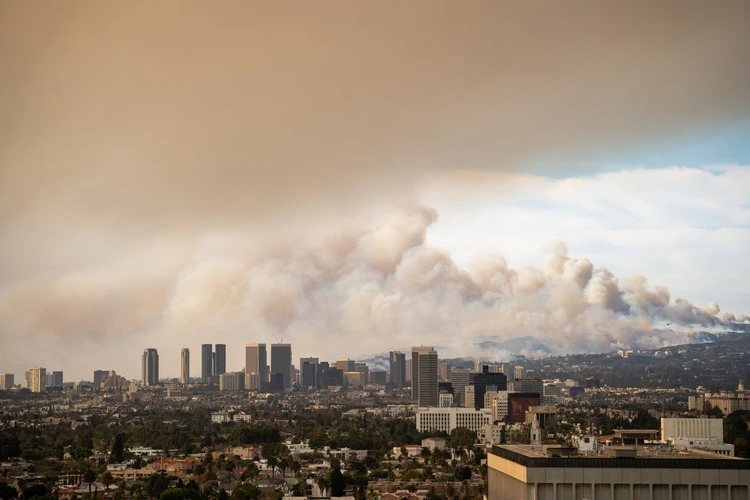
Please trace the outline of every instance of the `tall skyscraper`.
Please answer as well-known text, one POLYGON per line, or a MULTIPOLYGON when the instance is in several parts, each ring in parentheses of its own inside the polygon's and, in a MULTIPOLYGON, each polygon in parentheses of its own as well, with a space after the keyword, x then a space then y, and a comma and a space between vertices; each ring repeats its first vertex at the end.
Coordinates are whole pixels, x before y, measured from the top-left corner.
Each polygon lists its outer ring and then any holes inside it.
POLYGON ((308 358, 300 358, 300 385, 305 389, 318 387, 318 379, 317 381, 319 358, 306 357, 308 358))
POLYGON ((405 355, 399 351, 390 351, 390 383, 395 388, 401 388, 405 387, 406 381, 406 362, 405 355))
POLYGON ((213 361, 212 344, 202 344, 201 349, 201 379, 203 383, 208 383, 210 378, 213 373, 213 361))
POLYGON ((109 374, 109 370, 95 370, 93 373, 93 381, 94 387, 95 389, 99 389, 101 384, 109 374))
MULTIPOLYGON (((475 374, 473 383, 474 389, 474 408, 479 409, 484 408, 485 399, 485 395, 488 390, 493 391, 507 391, 507 379, 505 375, 501 373, 491 373, 488 366, 483 366, 483 372, 475 374)), ((467 401, 465 406, 470 407, 471 403, 467 401)))
POLYGON ((0 375, 0 390, 6 390, 10 389, 15 386, 14 379, 14 374, 10 373, 4 373, 0 375))
POLYGON ((52 371, 53 379, 51 386, 55 387, 62 387, 63 385, 63 371, 52 371))
POLYGON ((345 373, 347 372, 351 372, 355 371, 355 361, 348 358, 343 358, 336 361, 334 365, 337 368, 341 370, 345 373))
POLYGON ((525 377, 524 369, 522 365, 518 365, 514 367, 513 374, 513 378, 516 379, 521 379, 525 377))
POLYGON ((157 385, 159 381, 159 357, 156 348, 149 348, 144 351, 142 359, 142 382, 144 386, 148 386, 157 385))
POLYGON ((292 366, 292 353, 291 344, 271 344, 271 374, 283 374, 283 388, 287 389, 291 387, 292 366))
POLYGON ((214 375, 220 375, 226 373, 226 344, 215 344, 215 354, 214 375))
POLYGON ((412 399, 416 401, 420 407, 438 407, 438 354, 433 347, 425 346, 417 346, 412 348, 412 399))
POLYGON ((45 368, 31 368, 29 371, 28 387, 30 391, 36 393, 43 392, 46 390, 47 376, 45 368))
POLYGON ((245 347, 245 375, 250 384, 246 384, 246 389, 253 390, 264 390, 264 385, 268 382, 267 357, 266 344, 262 343, 256 344, 247 344, 245 347))
POLYGON ((454 396, 457 406, 465 407, 465 388, 469 383, 469 373, 467 368, 461 367, 451 367, 450 376, 450 381, 454 390, 454 396))
POLYGON ((440 363, 440 381, 446 382, 450 381, 450 371, 451 365, 446 362, 442 362, 444 363, 440 363))
POLYGON ((362 374, 361 381, 361 385, 365 385, 369 383, 369 368, 365 362, 355 362, 354 371, 362 374))
POLYGON ((180 384, 186 384, 189 382, 190 374, 190 353, 189 348, 182 348, 181 353, 181 360, 180 367, 181 365, 180 376, 180 384))

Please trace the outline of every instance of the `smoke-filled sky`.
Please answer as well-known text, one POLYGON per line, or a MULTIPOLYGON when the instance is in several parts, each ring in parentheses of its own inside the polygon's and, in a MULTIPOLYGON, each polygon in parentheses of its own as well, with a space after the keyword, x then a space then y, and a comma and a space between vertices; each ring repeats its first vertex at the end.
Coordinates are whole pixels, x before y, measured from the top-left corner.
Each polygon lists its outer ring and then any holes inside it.
POLYGON ((194 373, 199 373, 198 350, 200 343, 227 343, 229 370, 241 370, 243 344, 273 341, 272 333, 294 344, 294 356, 351 357, 422 344, 441 346, 441 355, 478 355, 474 341, 533 336, 554 352, 606 351, 623 347, 653 347, 692 340, 697 329, 721 329, 750 311, 750 64, 750 4, 744 1, 698 2, 488 2, 27 2, 0 0, 0 371, 21 374, 32 365, 65 370, 66 380, 89 379, 93 369, 110 369, 137 378, 143 348, 159 348, 163 376, 176 376, 181 347, 192 348, 194 373))

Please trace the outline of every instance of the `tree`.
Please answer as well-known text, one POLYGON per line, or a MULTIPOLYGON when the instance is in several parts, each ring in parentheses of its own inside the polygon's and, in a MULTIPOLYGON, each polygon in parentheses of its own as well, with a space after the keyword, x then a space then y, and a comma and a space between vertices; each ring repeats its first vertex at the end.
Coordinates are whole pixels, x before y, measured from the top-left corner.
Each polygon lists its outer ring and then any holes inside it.
POLYGON ((13 487, 3 482, 0 482, 0 499, 4 500, 8 500, 13 499, 18 497, 18 491, 13 487))
POLYGON ((711 417, 715 417, 719 418, 723 417, 723 413, 719 407, 717 406, 712 407, 714 408, 709 409, 706 413, 707 415, 711 417))
POLYGON ((109 486, 111 485, 114 480, 113 476, 112 475, 109 471, 104 471, 100 476, 100 480, 105 486, 105 497, 109 490, 109 486))
POLYGON ((115 438, 112 448, 110 457, 110 461, 114 463, 121 463, 124 459, 124 438, 122 433, 118 433, 115 438))
POLYGON ((236 487, 233 491, 231 497, 232 500, 251 500, 260 498, 261 494, 260 490, 257 486, 250 484, 243 484, 236 487))
POLYGON ((224 488, 221 488, 219 492, 218 499, 219 500, 229 500, 229 496, 224 488))
POLYGON ((340 469, 333 469, 330 474, 330 482, 331 496, 334 497, 339 496, 343 496, 345 492, 345 486, 346 484, 342 473, 340 469))
POLYGON ((84 472, 83 476, 83 480, 88 484, 89 494, 89 498, 92 498, 91 493, 93 483, 97 478, 97 472, 90 468, 87 468, 84 472))

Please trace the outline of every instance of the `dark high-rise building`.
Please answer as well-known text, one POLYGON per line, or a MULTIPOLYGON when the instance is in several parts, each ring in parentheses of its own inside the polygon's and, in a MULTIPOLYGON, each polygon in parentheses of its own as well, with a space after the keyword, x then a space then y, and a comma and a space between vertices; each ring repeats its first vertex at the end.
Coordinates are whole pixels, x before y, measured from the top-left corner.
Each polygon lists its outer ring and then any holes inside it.
MULTIPOLYGON (((453 366, 455 367, 451 367, 450 380, 454 390, 454 401, 458 407, 466 407, 465 396, 465 388, 469 383, 469 373, 467 368, 453 366)), ((469 408, 473 402, 473 401, 469 403, 469 408)))
POLYGON ((368 383, 376 385, 386 385, 387 379, 387 372, 383 371, 376 371, 374 370, 369 372, 369 379, 368 383))
POLYGON ((53 371, 52 374, 53 378, 53 382, 52 386, 55 387, 62 387, 63 385, 63 371, 53 371))
POLYGON ((268 373, 266 343, 259 343, 257 344, 246 344, 245 349, 245 374, 251 376, 256 375, 258 376, 250 379, 257 382, 257 387, 252 384, 246 384, 246 389, 253 390, 264 390, 269 380, 268 373))
POLYGON ((213 374, 216 375, 220 375, 226 373, 226 344, 215 344, 215 360, 213 374))
POLYGON ((148 386, 157 385, 159 381, 159 357, 156 349, 152 348, 149 348, 144 351, 142 359, 142 382, 144 386, 148 386))
POLYGON ((208 383, 213 372, 213 361, 212 344, 202 344, 201 349, 201 379, 203 383, 208 383))
POLYGON ((412 399, 416 401, 420 407, 438 407, 438 355, 433 347, 418 346, 412 348, 412 399))
POLYGON ((279 373, 283 375, 283 385, 284 389, 289 389, 292 384, 292 353, 291 344, 278 344, 271 344, 271 373, 275 375, 279 373))
POLYGON ((475 374, 473 382, 474 388, 474 408, 479 409, 484 408, 484 398, 487 390, 503 391, 507 391, 507 379, 505 375, 499 372, 493 373, 489 373, 489 367, 485 365, 483 368, 483 372, 475 374))
POLYGON ((540 395, 537 393, 522 393, 512 392, 508 394, 508 415, 511 422, 516 423, 524 423, 526 411, 532 406, 540 406, 540 395))
POLYGON ((390 384, 395 388, 403 388, 406 384, 406 362, 405 355, 399 351, 390 351, 390 384))
POLYGON ((300 384, 304 389, 315 388, 318 386, 317 376, 319 360, 318 358, 307 357, 309 358, 300 358, 300 384))
POLYGON ((328 387, 327 380, 328 372, 330 368, 329 363, 324 361, 319 363, 317 367, 317 372, 316 376, 317 388, 324 389, 328 387))
POLYGON ((106 370, 95 370, 93 374, 93 384, 95 389, 99 389, 100 385, 108 375, 110 371, 106 370))
POLYGON ((515 379, 512 383, 512 387, 514 392, 518 392, 543 394, 544 390, 544 384, 542 380, 537 378, 527 378, 519 378, 515 379))

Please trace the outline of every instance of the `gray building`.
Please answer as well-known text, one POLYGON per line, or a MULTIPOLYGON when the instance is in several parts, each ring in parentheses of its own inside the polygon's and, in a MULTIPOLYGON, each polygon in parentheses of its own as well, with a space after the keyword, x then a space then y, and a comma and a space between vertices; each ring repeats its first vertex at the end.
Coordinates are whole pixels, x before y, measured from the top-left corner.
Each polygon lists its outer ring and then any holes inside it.
POLYGON ((213 361, 212 344, 202 344, 201 349, 201 379, 203 383, 208 383, 213 372, 213 361))
POLYGON ((15 386, 14 378, 14 374, 10 373, 4 373, 0 375, 0 390, 6 390, 10 389, 15 386))
POLYGON ((425 346, 416 346, 412 348, 412 399, 417 402, 420 407, 438 407, 438 354, 433 347, 425 346))
POLYGON ((271 374, 281 374, 283 377, 283 389, 289 389, 292 385, 292 351, 291 344, 271 344, 271 374))
POLYGON ((148 386, 157 385, 159 381, 159 357, 156 348, 149 348, 144 351, 142 359, 142 382, 144 386, 148 386))
POLYGON ((93 384, 95 389, 99 389, 102 382, 105 380, 109 373, 109 370, 95 370, 93 373, 93 384))
POLYGON ((226 373, 226 344, 216 344, 215 347, 214 358, 213 375, 220 375, 226 373))
POLYGON ((465 388, 469 383, 469 372, 467 368, 463 367, 451 367, 450 380, 454 390, 454 395, 456 406, 463 407, 465 406, 465 388))
POLYGON ((318 386, 318 372, 319 358, 308 357, 304 358, 300 358, 300 384, 304 389, 315 388, 318 386))
POLYGON ((399 351, 390 351, 390 383, 393 388, 403 388, 406 384, 406 362, 405 355, 399 351))

